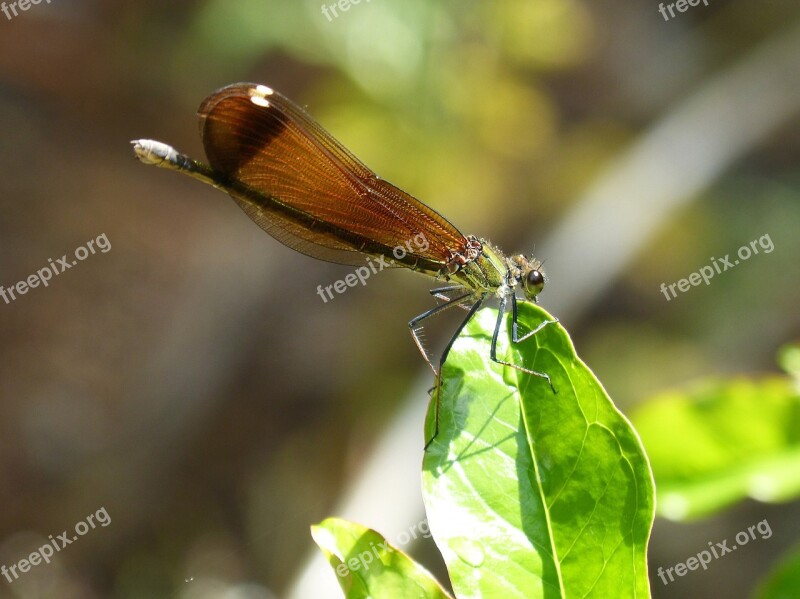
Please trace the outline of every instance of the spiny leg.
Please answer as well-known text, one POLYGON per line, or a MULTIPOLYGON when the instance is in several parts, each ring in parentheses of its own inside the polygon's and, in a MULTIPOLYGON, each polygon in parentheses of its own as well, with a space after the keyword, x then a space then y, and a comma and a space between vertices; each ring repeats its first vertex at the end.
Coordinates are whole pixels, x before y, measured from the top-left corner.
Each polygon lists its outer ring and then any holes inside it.
MULTIPOLYGON (((463 285, 454 285, 433 289, 432 288, 429 292, 435 299, 447 302, 451 301, 451 293, 458 291, 465 291, 463 285)), ((459 306, 466 310, 470 308, 463 303, 459 306)))
MULTIPOLYGON (((507 304, 508 296, 503 296, 500 301, 497 320, 491 343, 490 355, 491 359, 497 363, 514 368, 520 371, 543 378, 547 381, 553 393, 557 393, 548 374, 523 367, 497 358, 497 342, 507 304)), ((554 322, 552 321, 545 321, 539 325, 531 332, 521 338, 516 338, 517 320, 516 297, 512 294, 512 328, 513 332, 512 336, 513 342, 518 342, 526 339, 543 328, 547 324, 554 322)))
POLYGON ((544 320, 532 330, 521 337, 518 336, 517 304, 517 299, 515 295, 512 295, 512 339, 514 343, 522 342, 534 335, 544 328, 547 324, 554 324, 560 321, 555 317, 553 320, 544 320))
POLYGON ((435 368, 436 382, 434 389, 436 390, 434 409, 435 415, 435 429, 433 435, 426 442, 424 448, 426 450, 437 436, 439 431, 439 407, 441 388, 441 375, 443 366, 454 343, 466 325, 485 300, 487 293, 477 295, 473 293, 469 293, 459 298, 455 298, 448 304, 444 304, 433 309, 414 319, 414 321, 418 322, 437 313, 437 308, 443 309, 452 305, 456 302, 461 305, 468 298, 473 297, 477 298, 467 315, 459 325, 445 347, 440 358, 438 372, 435 368))
POLYGON ((436 306, 409 321, 409 328, 415 342, 423 357, 436 375, 438 374, 430 355, 422 342, 421 335, 422 327, 419 326, 421 322, 448 309, 459 305, 466 300, 475 296, 474 292, 470 291, 458 296, 454 297, 447 302, 436 306))

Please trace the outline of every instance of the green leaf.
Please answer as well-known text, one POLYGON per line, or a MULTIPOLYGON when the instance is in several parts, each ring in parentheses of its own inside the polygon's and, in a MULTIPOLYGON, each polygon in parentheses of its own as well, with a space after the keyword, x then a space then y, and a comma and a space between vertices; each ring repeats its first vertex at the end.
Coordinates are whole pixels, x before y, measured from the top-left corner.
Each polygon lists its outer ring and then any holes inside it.
MULTIPOLYGON (((508 349, 510 317, 506 316, 506 332, 498 346, 498 357, 550 375, 556 394, 544 379, 490 362, 490 342, 498 312, 486 309, 475 316, 453 346, 444 368, 439 414, 439 432, 425 453, 423 477, 423 491, 430 529, 448 568, 457 597, 562 598, 649 597, 646 549, 654 514, 654 495, 652 478, 640 440, 626 418, 617 410, 593 374, 578 357, 563 326, 550 323, 532 337, 508 349)), ((519 325, 528 331, 551 316, 528 302, 519 303, 519 325)), ((431 405, 426 429, 431 432, 436 413, 431 405)))
POLYGON ((329 518, 311 528, 312 537, 326 556, 334 571, 347 599, 445 599, 449 597, 429 572, 404 553, 388 543, 383 536, 371 529, 337 518, 329 518))
POLYGON ((759 586, 753 596, 754 599, 796 599, 800 588, 800 547, 797 547, 781 561, 781 562, 766 578, 759 586))
POLYGON ((713 514, 747 497, 769 502, 786 501, 800 496, 800 398, 790 378, 776 376, 753 380, 740 378, 722 382, 707 381, 686 389, 667 392, 642 405, 632 417, 647 449, 657 483, 659 515, 676 520, 697 518, 713 514))

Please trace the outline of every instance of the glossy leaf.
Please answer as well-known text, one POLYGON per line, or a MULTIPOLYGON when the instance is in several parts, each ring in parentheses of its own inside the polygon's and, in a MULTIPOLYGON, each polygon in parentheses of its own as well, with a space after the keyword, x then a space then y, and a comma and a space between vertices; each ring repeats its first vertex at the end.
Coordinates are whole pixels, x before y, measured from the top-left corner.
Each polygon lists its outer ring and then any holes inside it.
MULTIPOLYGON (((646 550, 654 512, 654 494, 651 473, 638 436, 588 368, 579 359, 563 326, 549 323, 533 337, 510 348, 507 342, 499 343, 498 355, 550 375, 556 394, 544 379, 489 362, 490 341, 497 311, 481 310, 456 341, 444 366, 438 432, 424 458, 423 491, 431 532, 444 557, 457 597, 560 598, 649 597, 646 550)), ((528 329, 551 317, 530 303, 520 303, 519 324, 528 329)), ((427 429, 431 432, 435 415, 430 408, 427 429)), ((508 329, 500 338, 511 338, 508 329)))
POLYGON ((675 520, 691 519, 710 515, 747 497, 770 502, 786 501, 800 496, 800 397, 791 378, 774 376, 757 380, 739 379, 723 382, 709 381, 686 389, 667 392, 647 403, 634 413, 633 419, 647 449, 657 484, 659 514, 675 520))
POLYGON ((312 536, 327 558, 347 599, 445 599, 449 597, 429 572, 404 553, 391 545, 377 531, 337 518, 328 518, 316 526, 311 526, 312 536))

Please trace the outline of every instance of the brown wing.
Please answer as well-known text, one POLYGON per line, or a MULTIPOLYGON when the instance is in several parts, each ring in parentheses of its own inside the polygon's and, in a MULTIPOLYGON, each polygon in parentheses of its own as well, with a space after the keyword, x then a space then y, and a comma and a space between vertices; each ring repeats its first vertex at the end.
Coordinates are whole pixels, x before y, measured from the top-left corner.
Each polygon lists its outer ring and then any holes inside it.
POLYGON ((218 90, 203 101, 199 111, 204 148, 212 167, 230 183, 227 191, 257 224, 287 246, 318 259, 345 264, 363 264, 364 258, 357 252, 392 257, 393 248, 411 243, 412 253, 400 262, 433 270, 443 266, 452 252, 462 252, 467 240, 457 229, 439 214, 413 197, 375 175, 298 106, 266 86, 249 83, 238 83, 218 90), (424 250, 413 242, 421 233, 429 246, 424 250))

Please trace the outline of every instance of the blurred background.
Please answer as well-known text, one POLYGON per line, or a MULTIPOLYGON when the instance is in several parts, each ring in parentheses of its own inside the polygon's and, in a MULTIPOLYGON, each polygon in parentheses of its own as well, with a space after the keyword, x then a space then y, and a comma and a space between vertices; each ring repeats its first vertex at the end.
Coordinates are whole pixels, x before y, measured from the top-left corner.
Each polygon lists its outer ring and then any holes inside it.
MULTIPOLYGON (((195 113, 204 96, 236 80, 264 83, 294 99, 376 172, 437 209, 463 231, 488 238, 508 252, 535 253, 550 277, 541 304, 564 322, 579 352, 624 412, 656 392, 708 375, 775 371, 775 351, 800 333, 800 119, 800 7, 792 0, 710 0, 665 21, 655 1, 503 0, 498 1, 366 0, 332 12, 333 0, 52 1, 0 16, 0 280, 6 289, 104 233, 110 245, 41 286, 0 304, 0 564, 10 565, 103 507, 111 523, 94 529, 11 584, 0 577, 0 598, 341 597, 333 573, 315 555, 308 526, 330 515, 346 516, 394 537, 424 518, 419 488, 423 416, 432 379, 408 334, 407 321, 431 306, 430 281, 410 272, 386 271, 324 304, 315 291, 353 271, 296 254, 262 232, 224 195, 185 177, 143 166, 134 159, 128 140, 150 136, 203 160, 195 113), (767 234, 775 247, 668 301, 659 289, 767 234)), ((775 534, 666 587, 652 574, 653 597, 746 597, 773 561, 798 539, 800 505, 747 503, 691 526, 657 520, 650 547, 651 568, 674 564, 766 517, 775 534)), ((402 547, 446 581, 434 544, 429 541, 402 547)))

